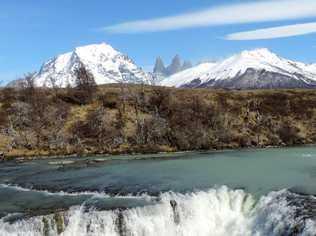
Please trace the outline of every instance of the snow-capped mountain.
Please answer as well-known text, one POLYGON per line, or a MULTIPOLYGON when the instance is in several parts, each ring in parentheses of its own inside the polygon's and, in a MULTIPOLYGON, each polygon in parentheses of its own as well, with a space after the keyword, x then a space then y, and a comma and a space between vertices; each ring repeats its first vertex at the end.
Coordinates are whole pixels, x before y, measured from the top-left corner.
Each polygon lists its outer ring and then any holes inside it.
MULTIPOLYGON (((204 77, 205 75, 209 73, 216 64, 217 63, 213 63, 209 62, 211 63, 203 63, 189 69, 182 71, 164 79, 161 83, 161 85, 165 86, 176 87, 180 87, 185 85, 190 84, 194 87, 193 84, 196 79, 200 79, 204 77)), ((199 81, 197 85, 201 84, 200 83, 199 81)))
POLYGON ((137 66, 135 64, 129 57, 115 50, 109 45, 105 43, 95 44, 76 48, 73 52, 65 53, 54 58, 45 63, 40 70, 34 77, 35 85, 41 87, 46 86, 51 87, 53 80, 54 85, 60 87, 75 86, 76 80, 74 73, 76 68, 77 68, 81 65, 85 67, 93 76, 97 85, 103 84, 124 82, 129 83, 140 83, 151 84, 152 77, 137 66))
POLYGON ((291 61, 280 57, 266 49, 258 49, 250 51, 244 51, 227 59, 217 63, 204 63, 171 76, 165 79, 160 84, 164 86, 199 88, 204 87, 239 89, 264 88, 305 88, 316 87, 316 64, 309 65, 299 62, 291 61))

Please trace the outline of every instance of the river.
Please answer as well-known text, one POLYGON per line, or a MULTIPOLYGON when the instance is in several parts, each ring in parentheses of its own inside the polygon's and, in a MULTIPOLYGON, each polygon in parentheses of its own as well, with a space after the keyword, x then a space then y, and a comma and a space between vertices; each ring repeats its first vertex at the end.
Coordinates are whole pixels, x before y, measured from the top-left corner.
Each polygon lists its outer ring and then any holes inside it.
POLYGON ((12 162, 0 163, 0 235, 46 235, 127 235, 140 236, 155 235, 159 236, 186 235, 214 236, 281 235, 316 235, 316 148, 312 147, 252 150, 238 150, 232 151, 164 154, 131 156, 116 156, 34 160, 20 163, 12 162))

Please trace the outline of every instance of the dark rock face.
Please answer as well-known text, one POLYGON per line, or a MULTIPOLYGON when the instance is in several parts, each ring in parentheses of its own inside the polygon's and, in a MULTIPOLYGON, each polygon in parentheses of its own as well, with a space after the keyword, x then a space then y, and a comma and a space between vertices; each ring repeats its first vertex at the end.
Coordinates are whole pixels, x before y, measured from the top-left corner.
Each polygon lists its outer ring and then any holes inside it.
POLYGON ((197 78, 193 80, 189 83, 182 86, 182 87, 187 88, 196 88, 201 87, 200 84, 201 86, 201 82, 200 78, 197 78))
POLYGON ((196 79, 181 87, 198 88, 214 88, 237 89, 265 89, 288 88, 316 88, 316 83, 312 81, 306 79, 301 75, 297 74, 290 76, 263 70, 258 71, 250 68, 243 74, 239 75, 234 78, 222 80, 210 80, 205 83, 201 83, 200 79, 196 79))

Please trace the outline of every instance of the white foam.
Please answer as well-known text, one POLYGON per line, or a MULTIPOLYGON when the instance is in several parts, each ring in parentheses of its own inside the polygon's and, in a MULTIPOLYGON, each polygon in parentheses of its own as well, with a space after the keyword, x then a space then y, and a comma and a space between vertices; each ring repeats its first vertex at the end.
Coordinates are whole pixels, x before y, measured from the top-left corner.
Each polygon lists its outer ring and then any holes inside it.
MULTIPOLYGON (((220 188, 186 194, 172 193, 165 193, 160 196, 160 200, 157 204, 143 207, 139 207, 123 211, 97 211, 92 209, 87 212, 83 206, 73 207, 63 215, 64 221, 64 230, 61 235, 67 236, 74 235, 78 236, 89 235, 104 235, 117 236, 123 232, 127 235, 140 236, 152 235, 156 236, 166 235, 171 236, 175 235, 188 236, 196 235, 203 236, 211 235, 216 236, 281 235, 285 235, 296 226, 295 215, 295 208, 288 205, 286 201, 286 191, 273 192, 262 198, 256 203, 254 197, 241 190, 231 190, 226 187, 220 187, 220 188)), ((0 221, 0 235, 43 235, 44 230, 49 231, 50 235, 57 235, 57 227, 53 216, 43 216, 17 222, 11 225, 0 221), (45 226, 43 218, 48 219, 45 226)), ((312 220, 307 220, 302 235, 313 235, 316 229, 315 224, 312 220)))
POLYGON ((149 201, 150 201, 157 198, 153 197, 146 194, 140 194, 135 196, 130 194, 131 195, 117 195, 113 196, 104 192, 85 191, 79 192, 64 192, 66 191, 51 192, 47 190, 38 190, 30 188, 26 188, 16 185, 4 184, 0 184, 0 188, 4 188, 11 189, 16 191, 25 192, 33 192, 42 194, 50 196, 89 196, 95 198, 114 198, 135 199, 141 199, 149 201))

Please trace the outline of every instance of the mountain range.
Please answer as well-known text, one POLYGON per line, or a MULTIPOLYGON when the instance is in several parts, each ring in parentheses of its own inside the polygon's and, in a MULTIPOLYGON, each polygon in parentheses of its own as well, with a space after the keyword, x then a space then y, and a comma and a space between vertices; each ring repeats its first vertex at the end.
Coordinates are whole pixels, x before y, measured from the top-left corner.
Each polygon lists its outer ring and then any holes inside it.
MULTIPOLYGON (((289 60, 279 56, 265 48, 245 51, 218 62, 206 62, 193 66, 188 62, 181 63, 180 57, 176 56, 166 68, 161 58, 157 58, 153 73, 145 72, 142 68, 138 66, 126 55, 116 50, 106 43, 100 43, 76 48, 71 52, 59 55, 44 63, 39 72, 34 75, 34 81, 36 86, 41 87, 45 86, 50 87, 55 86, 59 87, 76 86, 75 70, 80 66, 84 66, 93 76, 96 84, 123 83, 158 85, 172 87, 201 88, 253 89, 270 88, 316 88, 316 64, 306 64, 289 60)), ((13 82, 9 85, 14 86, 17 82, 13 82)), ((22 83, 19 79, 18 83, 22 83)))
POLYGON ((173 75, 161 81, 161 85, 165 86, 197 88, 217 88, 240 89, 280 88, 312 88, 316 87, 316 64, 306 64, 285 59, 264 48, 248 51, 244 51, 238 54, 216 63, 203 63, 194 67, 173 75))

